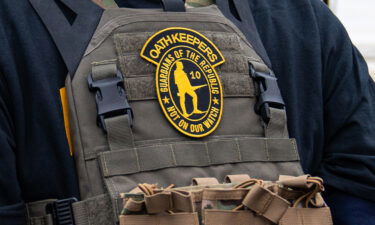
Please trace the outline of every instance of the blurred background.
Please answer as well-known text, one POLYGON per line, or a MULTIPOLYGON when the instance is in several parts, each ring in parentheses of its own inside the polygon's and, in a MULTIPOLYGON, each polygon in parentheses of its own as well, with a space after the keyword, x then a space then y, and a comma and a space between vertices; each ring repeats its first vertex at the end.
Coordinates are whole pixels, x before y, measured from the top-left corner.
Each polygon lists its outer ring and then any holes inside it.
POLYGON ((332 10, 342 22, 346 28, 353 42, 357 47, 365 58, 367 62, 369 67, 370 74, 375 80, 375 0, 329 0, 329 5, 332 10))

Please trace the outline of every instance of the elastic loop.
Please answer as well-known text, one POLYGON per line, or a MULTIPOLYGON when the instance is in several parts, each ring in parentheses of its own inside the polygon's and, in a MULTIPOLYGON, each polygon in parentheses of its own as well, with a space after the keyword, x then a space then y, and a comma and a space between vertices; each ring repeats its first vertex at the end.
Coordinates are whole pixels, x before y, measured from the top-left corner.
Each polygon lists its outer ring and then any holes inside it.
POLYGON ((218 185, 219 183, 217 179, 213 177, 205 177, 203 178, 193 178, 192 181, 192 185, 195 186, 201 186, 214 185, 218 185))
POLYGON ((245 174, 238 174, 234 175, 227 175, 225 178, 225 183, 241 183, 251 179, 249 175, 245 174))

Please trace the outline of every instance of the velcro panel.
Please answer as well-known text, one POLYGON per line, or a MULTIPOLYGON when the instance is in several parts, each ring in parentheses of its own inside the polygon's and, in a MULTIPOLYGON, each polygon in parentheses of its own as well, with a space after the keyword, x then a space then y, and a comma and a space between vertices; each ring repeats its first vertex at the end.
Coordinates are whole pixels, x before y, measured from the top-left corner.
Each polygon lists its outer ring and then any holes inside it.
POLYGON ((133 101, 138 100, 145 100, 156 99, 156 93, 155 89, 156 89, 155 85, 155 81, 154 77, 147 76, 143 76, 141 77, 133 78, 128 78, 124 80, 125 84, 126 94, 129 100, 133 101))
POLYGON ((218 46, 220 46, 219 50, 220 49, 222 51, 226 51, 237 50, 241 48, 240 44, 240 40, 238 36, 236 34, 232 33, 224 33, 226 32, 218 33, 220 32, 215 33, 201 32, 201 33, 218 46))
MULTIPOLYGON (((120 63, 120 67, 125 77, 150 76, 154 76, 156 70, 156 66, 151 63, 140 57, 139 52, 129 53, 124 55, 120 55, 119 58, 120 63)), ((222 53, 226 61, 221 65, 217 66, 217 74, 224 73, 249 74, 248 58, 244 55, 231 51, 229 52, 227 51, 222 53)))
POLYGON ((120 67, 124 76, 127 78, 128 77, 132 77, 141 75, 154 76, 156 70, 156 66, 153 64, 140 57, 139 52, 134 52, 136 53, 129 53, 125 55, 120 55, 119 57, 120 67))
MULTIPOLYGON (((249 75, 243 75, 227 73, 222 73, 219 75, 222 85, 223 89, 224 97, 252 97, 256 96, 254 84, 253 84, 249 75)), ((129 101, 145 100, 149 100, 156 99, 155 85, 155 81, 154 77, 148 76, 141 76, 137 77, 130 77, 125 79, 125 83, 126 93, 129 101)))
POLYGON ((119 56, 120 55, 124 55, 125 53, 140 52, 142 48, 146 41, 152 34, 151 32, 143 32, 141 33, 118 33, 114 35, 114 39, 119 56))
MULTIPOLYGON (((140 75, 154 75, 156 67, 140 57, 140 52, 147 39, 151 36, 151 33, 147 32, 145 33, 121 33, 113 35, 119 59, 121 69, 125 77, 140 75)), ((233 54, 240 50, 240 41, 237 35, 230 33, 210 33, 203 33, 208 38, 213 41, 222 53, 227 62, 218 67, 218 72, 229 72, 248 73, 247 64, 247 57, 240 54, 233 54)))
MULTIPOLYGON (((146 100, 156 99, 155 86, 155 74, 156 66, 140 57, 140 52, 145 42, 154 32, 142 32, 140 33, 118 33, 114 35, 114 40, 119 60, 121 70, 125 77, 125 85, 128 99, 131 101, 146 100)), ((249 66, 248 64, 249 58, 241 53, 240 38, 235 33, 217 32, 201 32, 219 48, 225 59, 225 63, 216 67, 216 69, 221 81, 223 89, 224 97, 255 97, 256 95, 253 82, 249 75, 249 66)))
POLYGON ((243 75, 227 73, 226 74, 220 73, 219 75, 222 85, 225 98, 226 97, 254 97, 256 96, 254 84, 251 79, 249 75, 243 75))
MULTIPOLYGON (((140 52, 147 39, 153 34, 158 31, 153 32, 149 32, 131 33, 118 33, 114 35, 114 38, 116 45, 117 50, 119 55, 123 55, 125 53, 140 52)), ((220 32, 209 32, 201 31, 201 33, 218 46, 220 46, 220 51, 231 50, 235 50, 240 49, 240 42, 239 38, 236 34, 232 33, 220 32)))
POLYGON ((221 65, 217 67, 217 70, 218 74, 223 73, 232 73, 245 74, 249 74, 249 70, 248 59, 245 55, 240 54, 236 54, 235 55, 233 51, 231 52, 222 52, 223 55, 225 59, 225 62, 221 65))
POLYGON ((281 162, 298 161, 299 159, 295 148, 293 139, 278 139, 248 138, 240 138, 219 140, 213 140, 205 142, 189 142, 165 144, 160 145, 135 148, 132 150, 109 151, 100 154, 100 160, 103 173, 105 177, 117 175, 133 174, 144 171, 149 171, 173 167, 190 166, 207 166, 232 163, 249 162, 281 162), (279 150, 281 145, 286 149, 279 150))

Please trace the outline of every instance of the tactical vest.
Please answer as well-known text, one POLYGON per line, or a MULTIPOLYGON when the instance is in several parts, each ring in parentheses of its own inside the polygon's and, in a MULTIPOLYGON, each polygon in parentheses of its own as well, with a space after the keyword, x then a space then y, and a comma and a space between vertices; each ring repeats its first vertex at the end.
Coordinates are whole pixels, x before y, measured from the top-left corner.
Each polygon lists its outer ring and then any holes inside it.
MULTIPOLYGON (((47 200, 29 204, 28 209, 31 224, 69 224, 111 225, 119 223, 119 215, 123 209, 124 193, 129 193, 140 183, 158 184, 160 188, 173 184, 177 187, 189 186, 194 178, 210 178, 222 181, 227 175, 246 174, 253 178, 274 181, 278 179, 280 174, 295 176, 302 175, 296 143, 288 134, 285 107, 277 84, 277 80, 269 65, 265 64, 264 52, 256 30, 239 29, 245 27, 252 27, 252 22, 233 16, 227 1, 217 1, 218 5, 185 9, 178 0, 164 1, 164 10, 154 9, 109 9, 104 11, 94 34, 74 74, 66 78, 66 89, 69 105, 70 133, 79 181, 81 199, 47 200), (47 204, 47 214, 41 213, 47 204)), ((153 222, 152 216, 150 224, 183 224, 184 219, 153 222)), ((198 224, 198 219, 193 219, 190 224, 198 224)), ((146 224, 134 221, 126 224, 146 224)), ((240 15, 245 13, 239 9, 240 15)))

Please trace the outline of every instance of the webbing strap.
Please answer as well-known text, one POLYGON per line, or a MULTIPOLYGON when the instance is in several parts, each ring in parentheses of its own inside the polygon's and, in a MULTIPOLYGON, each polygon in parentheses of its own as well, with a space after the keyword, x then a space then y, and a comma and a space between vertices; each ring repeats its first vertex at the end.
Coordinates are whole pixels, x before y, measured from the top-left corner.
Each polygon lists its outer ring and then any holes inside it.
POLYGON ((185 11, 185 7, 184 2, 183 0, 162 0, 162 4, 163 4, 164 11, 177 12, 183 12, 185 11))
MULTIPOLYGON (((103 116, 102 126, 104 125, 105 129, 107 132, 107 139, 111 150, 117 150, 135 146, 134 145, 134 141, 133 134, 131 128, 132 119, 132 115, 120 113, 120 115, 110 116, 103 116)), ((111 99, 111 97, 116 97, 118 86, 114 85, 110 86, 105 83, 108 79, 118 77, 118 72, 116 62, 116 60, 105 60, 107 61, 96 62, 92 64, 92 72, 91 74, 93 82, 103 82, 103 90, 100 89, 99 91, 106 91, 111 94, 107 96, 102 93, 98 93, 101 95, 100 100, 107 104, 100 104, 104 108, 103 111, 109 109, 112 105, 114 110, 122 110, 118 108, 124 102, 113 102, 115 98, 111 99), (107 90, 110 88, 114 89, 116 90, 107 90)), ((98 113, 101 113, 99 108, 98 106, 98 113)), ((122 95, 126 95, 126 93, 122 93, 122 95)), ((113 114, 110 111, 109 114, 113 114)), ((121 97, 119 100, 122 101, 121 97)))
POLYGON ((105 61, 93 63, 92 70, 92 76, 95 81, 97 80, 101 80, 103 79, 116 77, 117 71, 116 60, 109 60, 105 61))
POLYGON ((274 223, 278 224, 279 221, 283 216, 286 211, 289 207, 290 203, 276 194, 265 188, 257 184, 255 184, 250 190, 244 199, 242 204, 251 210, 273 222, 274 223))
POLYGON ((123 149, 128 147, 129 148, 134 146, 134 139, 132 131, 130 124, 129 117, 126 115, 120 115, 122 116, 111 117, 113 118, 108 118, 104 120, 106 125, 107 131, 107 139, 111 150, 118 150, 123 149))
POLYGON ((265 137, 269 138, 273 138, 288 137, 287 122, 286 113, 285 109, 281 109, 270 107, 270 119, 265 129, 265 137))
POLYGON ((104 176, 107 177, 117 175, 123 175, 166 168, 181 166, 206 166, 230 163, 249 162, 284 162, 297 161, 298 157, 294 139, 274 139, 252 138, 238 138, 226 140, 224 139, 204 142, 187 142, 148 146, 144 147, 139 147, 118 151, 111 151, 100 153, 100 160, 104 176))

